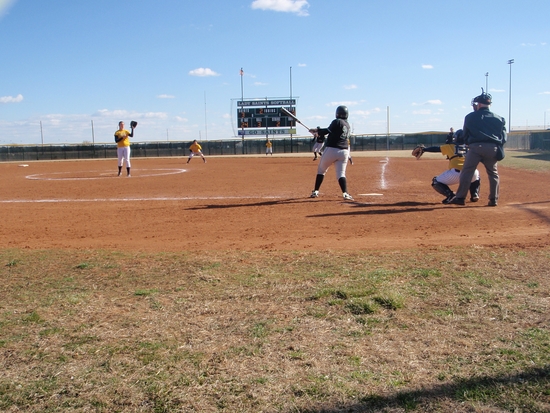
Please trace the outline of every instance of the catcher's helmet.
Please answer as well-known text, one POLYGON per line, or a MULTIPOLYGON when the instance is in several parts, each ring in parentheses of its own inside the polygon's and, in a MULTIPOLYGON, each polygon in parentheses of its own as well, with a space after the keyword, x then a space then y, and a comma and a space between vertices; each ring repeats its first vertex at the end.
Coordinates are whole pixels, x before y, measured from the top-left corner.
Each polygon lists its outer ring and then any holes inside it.
POLYGON ((345 106, 341 105, 336 108, 336 118, 347 120, 348 116, 348 108, 345 106))
POLYGON ((492 101, 492 96, 489 94, 484 92, 483 87, 482 90, 482 94, 477 96, 472 99, 472 106, 477 105, 475 104, 479 103, 487 105, 491 105, 492 101))
POLYGON ((463 131, 462 129, 458 129, 453 135, 453 143, 456 145, 463 145, 464 143, 463 131))

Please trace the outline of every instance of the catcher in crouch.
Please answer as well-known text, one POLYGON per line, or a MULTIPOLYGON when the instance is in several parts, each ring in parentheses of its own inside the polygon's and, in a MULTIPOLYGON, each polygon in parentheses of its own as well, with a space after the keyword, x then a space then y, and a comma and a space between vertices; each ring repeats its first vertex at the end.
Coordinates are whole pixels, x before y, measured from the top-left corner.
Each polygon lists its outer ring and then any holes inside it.
MULTIPOLYGON (((414 149, 412 154, 419 159, 424 152, 441 152, 449 161, 448 170, 433 178, 432 183, 434 190, 446 197, 441 203, 446 204, 455 196, 454 192, 450 189, 449 185, 459 184, 460 173, 464 164, 466 149, 464 142, 462 129, 458 129, 452 136, 447 137, 445 144, 441 146, 423 147, 421 146, 414 149)), ((476 202, 479 200, 480 180, 480 175, 478 170, 476 169, 469 188, 470 194, 470 202, 476 202)))

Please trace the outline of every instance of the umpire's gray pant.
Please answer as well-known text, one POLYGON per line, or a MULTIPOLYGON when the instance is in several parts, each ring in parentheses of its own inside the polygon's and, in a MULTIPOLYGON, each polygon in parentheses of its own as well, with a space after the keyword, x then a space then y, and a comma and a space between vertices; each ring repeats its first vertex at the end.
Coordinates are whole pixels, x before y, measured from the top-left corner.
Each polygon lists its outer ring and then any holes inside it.
POLYGON ((468 193, 472 177, 477 167, 480 162, 484 165, 487 172, 489 184, 489 200, 498 201, 499 195, 499 178, 497 166, 496 154, 497 148, 496 144, 488 142, 478 142, 470 145, 465 157, 464 165, 461 172, 459 186, 456 192, 456 198, 460 198, 465 199, 468 193))

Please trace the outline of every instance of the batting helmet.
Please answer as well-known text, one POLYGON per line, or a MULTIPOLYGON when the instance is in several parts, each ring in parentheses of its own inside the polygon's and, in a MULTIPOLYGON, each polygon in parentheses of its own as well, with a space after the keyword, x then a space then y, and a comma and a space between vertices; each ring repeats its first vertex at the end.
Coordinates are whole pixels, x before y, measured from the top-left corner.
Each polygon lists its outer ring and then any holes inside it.
POLYGON ((346 120, 348 117, 348 108, 345 106, 341 105, 336 108, 336 118, 338 118, 346 120))

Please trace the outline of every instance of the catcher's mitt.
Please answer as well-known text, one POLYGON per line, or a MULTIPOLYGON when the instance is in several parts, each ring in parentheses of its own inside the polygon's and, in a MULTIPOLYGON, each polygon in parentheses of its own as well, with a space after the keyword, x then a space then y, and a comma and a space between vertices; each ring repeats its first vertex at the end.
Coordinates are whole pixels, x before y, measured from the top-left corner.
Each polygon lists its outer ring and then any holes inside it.
POLYGON ((135 121, 131 121, 130 125, 132 129, 133 128, 136 128, 138 123, 135 121))
POLYGON ((422 156, 424 152, 425 146, 421 144, 421 145, 416 146, 412 151, 412 156, 416 157, 417 160, 419 160, 422 156))

